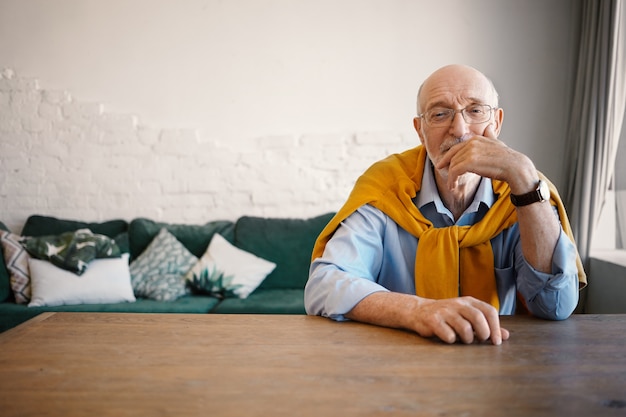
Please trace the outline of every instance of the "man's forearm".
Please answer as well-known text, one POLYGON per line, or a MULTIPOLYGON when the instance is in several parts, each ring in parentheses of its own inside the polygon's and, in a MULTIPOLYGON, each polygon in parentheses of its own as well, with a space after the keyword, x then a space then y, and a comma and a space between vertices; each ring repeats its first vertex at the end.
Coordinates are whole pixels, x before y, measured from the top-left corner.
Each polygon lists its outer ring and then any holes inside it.
POLYGON ((427 301, 414 295, 400 293, 380 291, 369 295, 362 300, 349 312, 344 316, 352 320, 388 327, 415 330, 413 324, 415 319, 414 312, 419 303, 427 301))
POLYGON ((546 201, 517 208, 518 220, 522 251, 527 262, 538 271, 548 273, 552 273, 552 258, 560 233, 560 224, 552 206, 546 201))

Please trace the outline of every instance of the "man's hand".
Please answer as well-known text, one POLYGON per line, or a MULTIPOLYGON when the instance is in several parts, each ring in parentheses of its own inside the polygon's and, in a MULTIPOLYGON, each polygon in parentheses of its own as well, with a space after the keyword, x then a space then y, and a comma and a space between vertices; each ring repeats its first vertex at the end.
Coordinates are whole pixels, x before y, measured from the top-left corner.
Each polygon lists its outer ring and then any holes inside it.
POLYGON ((417 333, 425 337, 435 336, 447 343, 454 343, 458 340, 467 344, 472 343, 476 340, 482 342, 489 340, 495 345, 499 345, 504 340, 509 338, 509 331, 501 327, 498 312, 493 306, 472 297, 462 297, 442 300, 424 300, 416 310, 414 328, 417 333))
POLYGON ((491 123, 485 129, 483 136, 474 136, 451 147, 436 164, 436 169, 448 168, 448 188, 453 190, 459 177, 467 172, 471 172, 483 177, 500 180, 507 182, 515 195, 527 192, 535 185, 538 177, 533 163, 527 156, 510 148, 496 137, 491 123))
POLYGON ((345 316, 352 320, 388 327, 401 328, 412 330, 424 337, 437 337, 447 343, 454 343, 460 340, 462 343, 483 342, 489 340, 495 345, 499 345, 510 337, 508 330, 501 328, 498 312, 493 306, 472 297, 464 297, 440 300, 425 299, 417 296, 392 292, 377 292, 366 297, 345 316))

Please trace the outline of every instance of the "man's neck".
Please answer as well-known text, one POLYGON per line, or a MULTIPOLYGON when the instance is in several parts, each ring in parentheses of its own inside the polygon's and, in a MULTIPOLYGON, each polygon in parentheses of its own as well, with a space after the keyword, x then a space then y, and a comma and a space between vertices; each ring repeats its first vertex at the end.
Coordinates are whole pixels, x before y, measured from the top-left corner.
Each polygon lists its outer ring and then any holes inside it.
POLYGON ((472 202, 479 186, 481 178, 480 176, 470 173, 465 174, 463 177, 459 178, 459 184, 454 189, 450 190, 447 184, 447 180, 440 175, 435 170, 435 178, 440 197, 443 203, 450 211, 454 217, 454 220, 457 221, 469 206, 472 202))

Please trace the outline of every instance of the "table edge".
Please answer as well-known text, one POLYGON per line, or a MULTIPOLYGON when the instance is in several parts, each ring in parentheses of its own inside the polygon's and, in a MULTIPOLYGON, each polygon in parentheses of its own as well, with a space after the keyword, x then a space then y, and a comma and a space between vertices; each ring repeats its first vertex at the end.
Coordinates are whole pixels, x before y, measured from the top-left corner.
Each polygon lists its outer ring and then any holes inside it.
POLYGON ((26 331, 35 324, 48 319, 58 312, 44 312, 24 322, 19 324, 16 326, 1 333, 0 334, 0 344, 6 339, 13 338, 26 331))

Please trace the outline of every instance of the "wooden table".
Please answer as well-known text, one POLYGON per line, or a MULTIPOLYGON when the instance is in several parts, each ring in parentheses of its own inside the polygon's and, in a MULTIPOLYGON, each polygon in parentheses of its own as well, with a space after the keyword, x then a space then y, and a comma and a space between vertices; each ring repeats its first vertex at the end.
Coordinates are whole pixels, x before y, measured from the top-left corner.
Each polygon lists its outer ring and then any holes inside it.
POLYGON ((626 315, 578 315, 560 323, 518 316, 502 318, 503 326, 511 330, 511 339, 501 344, 448 345, 407 332, 350 322, 340 323, 311 316, 47 313, 0 335, 0 416, 14 416, 342 416, 404 415, 417 416, 626 416, 626 315))

